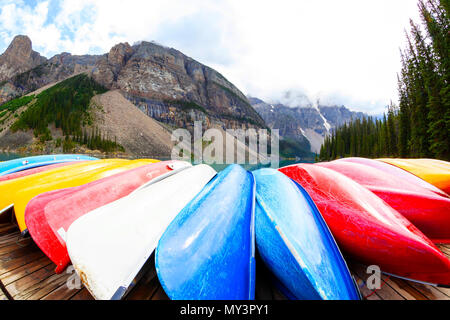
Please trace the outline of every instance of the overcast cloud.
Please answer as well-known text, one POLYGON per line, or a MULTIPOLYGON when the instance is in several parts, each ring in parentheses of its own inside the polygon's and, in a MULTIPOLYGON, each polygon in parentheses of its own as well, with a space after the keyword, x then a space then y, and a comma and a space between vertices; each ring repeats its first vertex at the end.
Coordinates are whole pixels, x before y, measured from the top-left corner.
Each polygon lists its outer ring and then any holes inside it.
POLYGON ((132 43, 142 40, 154 40, 164 45, 173 47, 198 60, 218 70, 245 93, 270 101, 281 99, 286 91, 294 91, 306 94, 311 101, 319 100, 324 103, 346 104, 351 109, 375 114, 382 112, 391 99, 396 100, 396 73, 400 68, 399 47, 404 45, 404 30, 409 26, 409 18, 418 19, 417 0, 267 0, 167 0, 163 1, 141 0, 50 0, 46 1, 26 0, 0 0, 0 51, 4 50, 16 34, 26 34, 32 39, 35 50, 48 57, 63 51, 79 54, 97 54, 106 52, 117 43, 125 41, 132 43))

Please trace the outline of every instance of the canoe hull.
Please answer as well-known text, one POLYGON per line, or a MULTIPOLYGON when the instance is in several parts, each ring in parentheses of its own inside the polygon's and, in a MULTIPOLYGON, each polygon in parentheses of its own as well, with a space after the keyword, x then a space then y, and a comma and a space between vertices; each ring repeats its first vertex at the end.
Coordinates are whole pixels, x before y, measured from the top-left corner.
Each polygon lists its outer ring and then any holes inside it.
POLYGON ((27 170, 9 174, 2 176, 0 176, 0 182, 7 181, 15 179, 17 179, 25 177, 44 172, 48 171, 62 167, 77 163, 81 163, 84 161, 76 161, 72 162, 68 162, 50 165, 27 170))
POLYGON ((359 300, 359 294, 345 262, 335 241, 318 210, 304 189, 278 171, 270 169, 263 169, 254 172, 256 183, 256 230, 257 248, 264 262, 273 273, 294 299, 311 300, 359 300))
POLYGON ((439 195, 429 190, 403 180, 383 171, 370 167, 356 163, 337 161, 321 163, 316 165, 341 173, 354 181, 364 186, 374 193, 395 209, 410 221, 435 243, 450 243, 450 198, 439 195))
POLYGON ((124 294, 132 285, 134 279, 154 251, 161 236, 175 217, 203 188, 217 174, 211 167, 204 165, 199 165, 182 171, 172 176, 86 214, 75 221, 69 228, 67 235, 67 246, 68 252, 75 269, 86 287, 96 299, 105 300, 122 298, 124 294))
POLYGON ((237 165, 232 165, 218 174, 216 178, 207 185, 198 196, 189 203, 171 224, 159 242, 156 253, 156 270, 162 286, 168 296, 174 300, 253 300, 255 288, 254 221, 254 180, 252 174, 237 165))
POLYGON ((49 172, 44 172, 19 179, 16 179, 0 183, 0 208, 4 208, 13 204, 15 215, 20 231, 24 233, 27 231, 25 220, 25 210, 27 205, 31 199, 40 194, 50 191, 78 186, 111 176, 121 172, 152 163, 156 162, 156 160, 128 160, 113 159, 109 160, 104 160, 90 161, 83 163, 72 164, 71 166, 54 169, 49 172))
POLYGON ((370 191, 345 176, 326 168, 303 164, 280 169, 279 170, 303 186, 313 199, 328 225, 342 250, 348 255, 359 261, 368 265, 377 265, 384 272, 419 281, 442 285, 450 286, 450 260, 440 252, 430 240, 404 217, 370 191))
POLYGON ((450 196, 450 163, 445 161, 429 159, 380 159, 378 160, 392 165, 400 168, 409 172, 433 185, 446 193, 450 196))
POLYGON ((0 163, 0 176, 2 176, 22 171, 44 166, 61 163, 68 162, 77 161, 81 161, 98 160, 97 158, 81 155, 45 155, 41 156, 37 156, 17 159, 7 161, 0 163))
POLYGON ((447 197, 449 196, 444 192, 438 188, 422 179, 407 171, 397 167, 384 162, 370 159, 362 158, 345 158, 343 159, 336 160, 336 162, 348 162, 355 163, 367 166, 376 169, 380 170, 386 173, 396 177, 401 180, 419 186, 442 196, 447 197))
POLYGON ((127 171, 77 187, 58 190, 42 194, 34 198, 28 203, 25 213, 25 221, 31 236, 34 241, 49 258, 57 265, 56 272, 61 274, 70 262, 65 241, 65 234, 72 223, 78 218, 91 211, 128 195, 139 187, 159 177, 190 166, 188 163, 176 161, 167 161, 147 165, 127 171))

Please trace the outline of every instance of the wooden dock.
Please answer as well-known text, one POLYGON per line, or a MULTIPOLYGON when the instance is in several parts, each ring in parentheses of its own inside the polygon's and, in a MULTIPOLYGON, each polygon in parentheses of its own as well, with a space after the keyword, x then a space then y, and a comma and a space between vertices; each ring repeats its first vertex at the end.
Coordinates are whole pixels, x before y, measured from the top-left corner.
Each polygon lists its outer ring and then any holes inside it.
MULTIPOLYGON (((30 238, 22 239, 18 230, 13 224, 3 223, 0 227, 0 300, 92 300, 93 298, 85 288, 76 285, 76 276, 71 267, 68 272, 59 275, 54 272, 55 266, 40 250, 30 238)), ((364 266, 354 263, 350 263, 350 269, 361 286, 361 291, 366 300, 450 300, 450 289, 433 287, 391 277, 383 276, 382 289, 373 292, 364 285, 362 280, 367 278, 364 266)), ((126 297, 126 300, 168 300, 159 282, 153 265, 144 275, 126 297)), ((277 300, 284 299, 282 295, 263 279, 267 270, 258 269, 257 278, 256 299, 261 300, 277 300)), ((439 247, 450 259, 450 245, 439 247)))

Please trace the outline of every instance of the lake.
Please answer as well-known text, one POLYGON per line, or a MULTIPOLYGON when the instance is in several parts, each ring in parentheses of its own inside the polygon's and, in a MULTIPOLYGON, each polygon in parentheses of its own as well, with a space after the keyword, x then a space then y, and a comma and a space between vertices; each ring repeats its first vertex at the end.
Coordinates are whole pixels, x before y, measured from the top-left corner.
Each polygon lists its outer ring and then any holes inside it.
MULTIPOLYGON (((0 161, 5 161, 23 157, 27 156, 13 153, 1 153, 0 151, 0 161)), ((280 167, 284 167, 290 165, 301 162, 306 163, 311 163, 314 161, 305 161, 285 160, 281 160, 280 163, 280 167)), ((264 165, 260 164, 256 165, 250 164, 244 164, 246 165, 242 165, 245 169, 251 171, 259 169, 265 167, 269 167, 268 165, 264 165)), ((214 164, 210 166, 212 167, 217 171, 221 171, 225 169, 228 165, 224 164, 214 164)), ((163 161, 167 160, 171 160, 167 158, 158 158, 158 159, 163 161)))

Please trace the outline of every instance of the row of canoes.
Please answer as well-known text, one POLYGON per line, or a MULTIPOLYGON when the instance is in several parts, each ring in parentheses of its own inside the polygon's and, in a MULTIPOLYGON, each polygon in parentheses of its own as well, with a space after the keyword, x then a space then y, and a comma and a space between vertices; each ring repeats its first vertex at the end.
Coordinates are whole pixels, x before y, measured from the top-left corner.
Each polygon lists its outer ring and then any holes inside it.
POLYGON ((255 295, 256 249, 273 276, 273 281, 287 297, 295 299, 359 299, 359 294, 342 254, 369 265, 378 265, 384 273, 435 285, 450 286, 450 262, 434 244, 450 242, 450 200, 449 195, 450 163, 433 160, 373 160, 354 158, 313 165, 299 164, 277 170, 263 169, 251 173, 236 164, 219 173, 206 165, 193 166, 187 162, 144 160, 98 160, 77 156, 52 156, 37 161, 31 158, 0 163, 0 172, 10 172, 0 178, 0 211, 13 208, 17 223, 23 234, 29 233, 35 242, 56 265, 56 272, 60 273, 71 263, 90 292, 98 299, 120 299, 126 295, 148 263, 154 259, 158 278, 170 299, 253 299, 255 295), (25 167, 23 163, 33 163, 33 167, 25 167))

